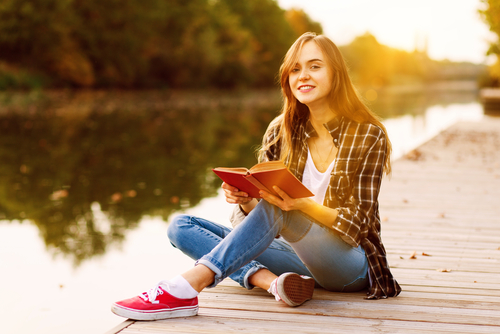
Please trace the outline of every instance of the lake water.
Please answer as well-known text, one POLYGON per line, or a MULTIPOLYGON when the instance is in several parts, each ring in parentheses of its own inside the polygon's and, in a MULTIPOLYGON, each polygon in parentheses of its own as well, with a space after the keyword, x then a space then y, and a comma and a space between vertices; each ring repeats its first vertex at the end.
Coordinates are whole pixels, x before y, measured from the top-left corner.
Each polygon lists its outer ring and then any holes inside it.
MULTIPOLYGON (((209 169, 218 166, 252 166, 255 162, 254 150, 270 120, 274 117, 279 106, 279 95, 274 92, 118 92, 96 92, 4 93, 0 94, 0 249, 1 282, 0 287, 0 333, 103 333, 123 321, 108 310, 113 301, 133 296, 149 288, 161 279, 172 277, 191 267, 194 263, 169 244, 166 233, 169 220, 181 211, 201 216, 227 225, 231 205, 227 204, 218 190, 220 183, 209 169)), ((380 92, 372 106, 383 118, 393 144, 395 160, 456 122, 480 120, 484 114, 474 91, 440 89, 408 93, 380 92)))

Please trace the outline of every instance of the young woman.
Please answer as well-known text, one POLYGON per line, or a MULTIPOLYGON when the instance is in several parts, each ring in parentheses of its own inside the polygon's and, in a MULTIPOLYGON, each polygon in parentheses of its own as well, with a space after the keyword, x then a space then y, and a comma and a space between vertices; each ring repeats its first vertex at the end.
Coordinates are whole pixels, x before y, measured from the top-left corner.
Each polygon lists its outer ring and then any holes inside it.
POLYGON ((390 272, 380 234, 380 220, 378 208, 378 197, 383 173, 389 173, 391 145, 384 127, 374 114, 360 100, 349 78, 344 60, 335 44, 325 36, 305 32, 290 48, 280 69, 281 85, 284 100, 281 114, 270 125, 264 137, 259 161, 282 160, 288 167, 316 196, 308 198, 293 199, 276 186, 277 197, 262 190, 260 202, 228 184, 222 184, 227 202, 236 204, 232 218, 233 230, 200 218, 183 215, 176 217, 169 227, 168 235, 172 244, 197 261, 193 268, 169 281, 161 281, 152 289, 138 296, 112 304, 112 311, 118 315, 139 320, 149 320, 196 315, 198 310, 197 294, 207 287, 214 287, 226 277, 230 277, 244 287, 250 289, 256 286, 269 291, 276 299, 292 306, 297 306, 312 298, 315 284, 331 291, 353 292, 368 288, 367 299, 375 299, 397 296, 401 289, 390 272))

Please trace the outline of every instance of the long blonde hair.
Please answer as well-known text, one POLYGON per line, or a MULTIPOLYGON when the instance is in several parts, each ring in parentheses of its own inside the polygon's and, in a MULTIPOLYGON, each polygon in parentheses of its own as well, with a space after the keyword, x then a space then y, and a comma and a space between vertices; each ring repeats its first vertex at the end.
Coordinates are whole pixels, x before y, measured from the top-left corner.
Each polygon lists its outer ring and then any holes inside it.
POLYGON ((363 103, 351 81, 346 64, 337 46, 326 36, 308 32, 300 36, 289 49, 285 56, 279 72, 281 88, 283 99, 281 114, 270 123, 269 130, 276 129, 278 133, 276 137, 260 149, 260 153, 268 150, 270 146, 280 142, 280 161, 292 161, 293 150, 291 146, 292 138, 300 123, 306 122, 309 116, 309 108, 297 100, 293 94, 289 82, 289 75, 297 63, 301 49, 306 42, 314 41, 323 53, 326 62, 334 74, 331 92, 329 98, 330 108, 338 114, 358 123, 370 123, 381 128, 385 133, 387 145, 386 160, 384 166, 384 173, 389 174, 391 170, 390 156, 392 148, 386 129, 378 117, 363 103))

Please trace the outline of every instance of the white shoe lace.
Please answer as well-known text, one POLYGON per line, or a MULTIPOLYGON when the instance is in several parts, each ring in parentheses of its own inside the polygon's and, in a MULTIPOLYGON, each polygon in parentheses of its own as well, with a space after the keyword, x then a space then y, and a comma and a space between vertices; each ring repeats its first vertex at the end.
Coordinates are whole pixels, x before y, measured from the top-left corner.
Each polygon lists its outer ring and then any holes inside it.
POLYGON ((171 283, 167 281, 160 281, 157 285, 148 291, 143 293, 139 295, 144 301, 148 301, 152 303, 153 304, 158 304, 159 302, 156 298, 164 293, 164 289, 168 292, 170 291, 171 287, 175 286, 171 283))
POLYGON ((277 284, 278 278, 276 278, 271 284, 269 289, 267 291, 272 294, 274 295, 276 301, 280 301, 282 300, 277 291, 277 284))

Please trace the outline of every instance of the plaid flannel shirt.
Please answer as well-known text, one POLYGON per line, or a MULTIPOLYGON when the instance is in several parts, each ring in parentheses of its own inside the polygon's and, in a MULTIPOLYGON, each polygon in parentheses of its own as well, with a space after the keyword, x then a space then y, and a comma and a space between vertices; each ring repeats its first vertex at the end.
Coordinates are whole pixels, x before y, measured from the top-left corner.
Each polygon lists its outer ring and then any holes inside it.
MULTIPOLYGON (((401 288, 391 274, 380 235, 380 222, 378 198, 386 155, 386 136, 380 128, 372 124, 361 124, 339 116, 324 125, 331 134, 333 142, 338 149, 329 185, 325 196, 324 205, 338 210, 338 215, 332 226, 349 245, 356 247, 361 244, 368 258, 370 283, 367 299, 375 299, 396 296, 400 293, 401 288)), ((318 135, 310 123, 306 121, 298 126, 292 139, 292 146, 294 150, 294 160, 285 162, 293 174, 301 181, 308 153, 307 139, 318 135)), ((279 143, 270 147, 261 157, 262 161, 278 160, 280 155, 279 143)), ((277 134, 277 129, 270 129, 264 137, 264 144, 271 141, 277 134)))

